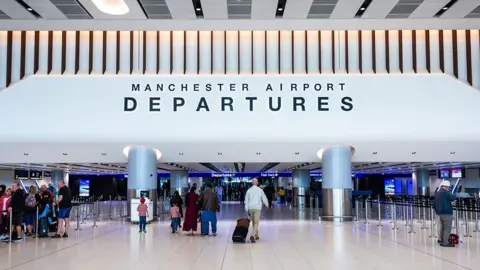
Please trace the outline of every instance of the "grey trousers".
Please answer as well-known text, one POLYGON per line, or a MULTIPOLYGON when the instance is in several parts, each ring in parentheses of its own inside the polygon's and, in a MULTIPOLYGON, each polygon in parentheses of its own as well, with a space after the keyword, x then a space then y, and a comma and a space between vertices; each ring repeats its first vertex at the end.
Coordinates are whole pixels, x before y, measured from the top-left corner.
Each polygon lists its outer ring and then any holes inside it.
POLYGON ((443 243, 448 244, 448 240, 450 236, 452 228, 453 219, 453 215, 439 215, 439 221, 438 234, 439 240, 445 242, 443 243))

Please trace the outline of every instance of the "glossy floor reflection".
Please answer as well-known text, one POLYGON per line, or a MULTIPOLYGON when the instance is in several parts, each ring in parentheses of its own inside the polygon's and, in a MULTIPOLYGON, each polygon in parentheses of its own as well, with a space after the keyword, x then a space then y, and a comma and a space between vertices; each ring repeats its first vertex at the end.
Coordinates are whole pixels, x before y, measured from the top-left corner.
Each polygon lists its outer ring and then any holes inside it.
POLYGON ((442 248, 437 245, 435 238, 429 238, 430 230, 421 230, 418 223, 415 234, 409 233, 405 226, 401 225, 398 231, 392 230, 389 222, 385 221, 383 227, 377 227, 376 221, 366 225, 362 222, 345 224, 319 223, 318 214, 307 209, 299 212, 294 209, 279 206, 263 212, 260 230, 261 240, 255 244, 232 244, 231 237, 236 219, 243 216, 243 206, 236 204, 224 204, 219 215, 218 231, 219 235, 215 237, 189 236, 180 234, 172 235, 169 228, 169 221, 165 220, 150 224, 147 228, 148 234, 139 234, 137 226, 117 220, 100 222, 98 228, 92 229, 90 222, 82 226, 83 230, 70 233, 71 237, 67 239, 32 239, 20 244, 0 244, 0 269, 66 269, 70 270, 79 269, 194 269, 205 270, 224 269, 228 270, 241 269, 293 269, 297 270, 312 269, 423 269, 480 269, 480 257, 479 234, 473 233, 473 238, 465 239, 464 243, 453 249, 442 248))

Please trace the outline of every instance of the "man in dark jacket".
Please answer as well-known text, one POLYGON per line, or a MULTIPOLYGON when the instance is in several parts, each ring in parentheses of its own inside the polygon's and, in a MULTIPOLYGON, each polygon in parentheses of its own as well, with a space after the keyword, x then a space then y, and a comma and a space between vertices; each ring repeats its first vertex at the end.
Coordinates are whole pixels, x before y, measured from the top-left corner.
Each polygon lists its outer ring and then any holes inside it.
POLYGON ((439 217, 439 242, 441 246, 448 247, 454 247, 455 245, 448 242, 450 235, 452 227, 453 217, 453 209, 452 202, 456 200, 457 197, 449 191, 450 185, 450 181, 443 181, 441 184, 441 188, 436 192, 434 200, 434 205, 436 213, 439 217))
POLYGON ((16 237, 12 237, 11 242, 23 242, 23 233, 22 228, 23 216, 25 209, 25 193, 20 187, 18 183, 14 183, 12 186, 12 197, 8 209, 12 211, 12 225, 16 230, 16 237))
POLYGON ((217 230, 217 222, 216 213, 220 211, 220 206, 217 194, 213 192, 211 183, 206 185, 206 190, 202 193, 199 198, 199 205, 202 211, 201 222, 201 234, 205 236, 209 234, 209 228, 211 223, 213 237, 216 236, 217 230))

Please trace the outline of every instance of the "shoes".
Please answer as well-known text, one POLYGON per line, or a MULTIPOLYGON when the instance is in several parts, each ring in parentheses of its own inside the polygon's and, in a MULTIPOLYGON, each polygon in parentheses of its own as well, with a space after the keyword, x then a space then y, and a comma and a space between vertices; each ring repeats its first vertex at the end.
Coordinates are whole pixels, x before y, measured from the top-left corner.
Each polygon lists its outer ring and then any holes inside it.
POLYGON ((256 241, 255 237, 251 236, 250 239, 250 240, 252 243, 256 243, 256 241))
POLYGON ((11 239, 7 236, 4 236, 4 238, 0 240, 0 241, 5 242, 9 242, 10 240, 11 239))
POLYGON ((147 231, 145 230, 143 230, 143 233, 147 233, 147 231))
POLYGON ((139 233, 142 233, 144 231, 140 230, 139 229, 139 233))
POLYGON ((15 238, 17 239, 13 239, 12 242, 14 243, 18 243, 23 242, 23 238, 15 238))
POLYGON ((29 232, 25 235, 28 236, 32 236, 33 234, 29 232))
POLYGON ((212 233, 213 236, 217 236, 217 233, 212 233))
POLYGON ((439 239, 438 241, 437 239, 437 243, 442 244, 443 242, 443 241, 439 239))
POLYGON ((63 237, 59 234, 56 234, 50 238, 53 238, 58 239, 63 237))
POLYGON ((258 235, 257 237, 256 235, 255 240, 259 240, 260 239, 258 235))
POLYGON ((0 236, 0 241, 3 241, 9 238, 8 236, 2 236, 4 235, 0 236))
POLYGON ((68 234, 66 233, 64 233, 62 237, 64 238, 68 238, 68 234))

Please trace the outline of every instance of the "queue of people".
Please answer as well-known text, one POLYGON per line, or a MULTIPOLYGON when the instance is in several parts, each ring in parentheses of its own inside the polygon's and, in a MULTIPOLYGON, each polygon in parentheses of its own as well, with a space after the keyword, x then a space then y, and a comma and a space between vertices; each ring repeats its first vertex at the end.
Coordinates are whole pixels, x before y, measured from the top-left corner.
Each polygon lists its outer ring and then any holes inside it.
POLYGON ((0 240, 6 242, 15 242, 13 243, 23 242, 24 236, 27 237, 33 236, 35 232, 38 232, 39 228, 36 228, 37 222, 37 212, 40 220, 42 216, 47 218, 48 212, 54 212, 56 206, 58 209, 58 214, 54 213, 52 215, 58 218, 58 229, 57 234, 52 238, 59 238, 59 234, 63 237, 68 237, 69 221, 69 215, 71 207, 71 195, 70 191, 63 181, 59 181, 59 188, 58 199, 55 201, 55 196, 46 185, 42 185, 38 192, 36 186, 30 186, 27 193, 20 187, 19 183, 13 183, 11 189, 4 186, 0 186, 0 240), (60 234, 66 224, 64 234, 60 234), (11 233, 12 239, 9 238, 11 233), (10 229, 10 222, 12 226, 10 229))

